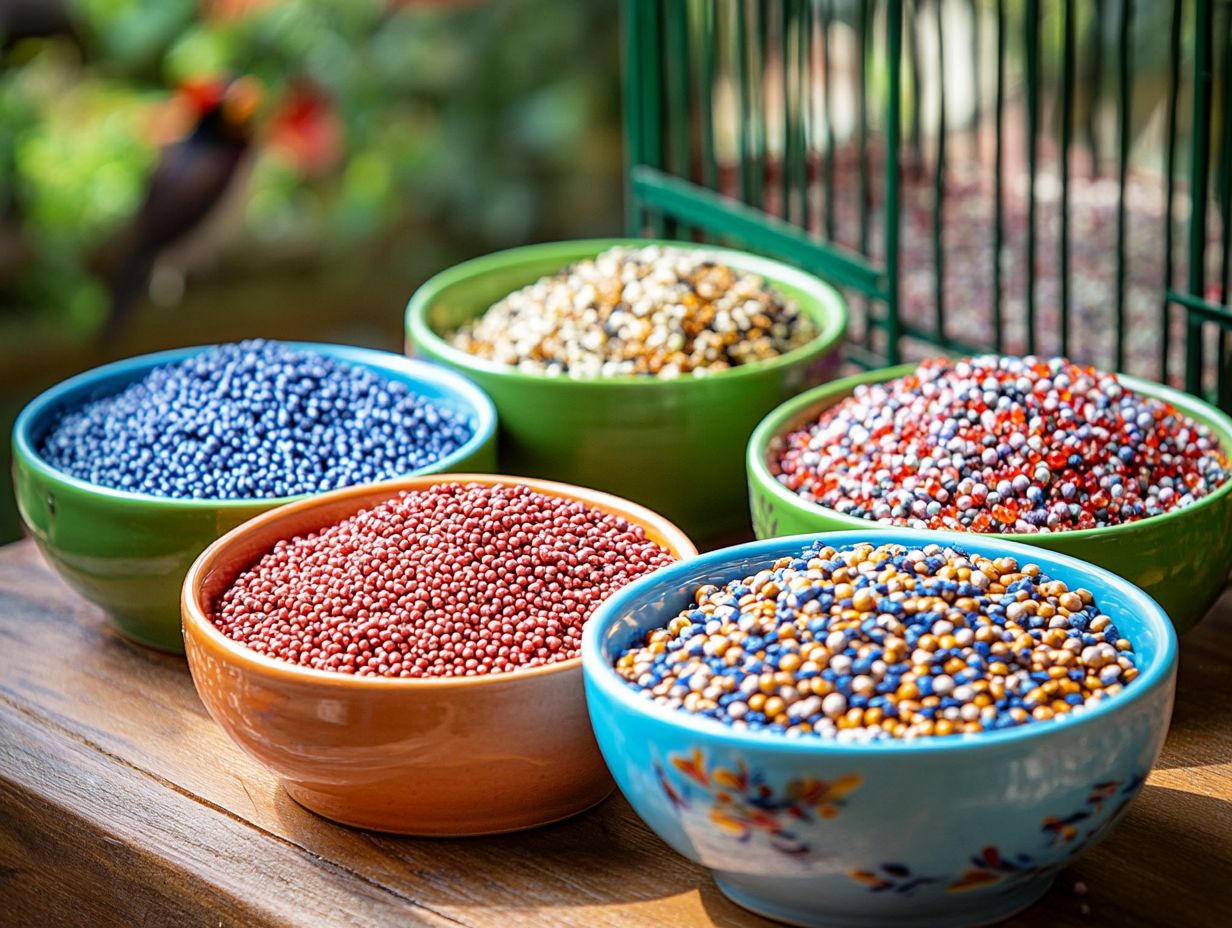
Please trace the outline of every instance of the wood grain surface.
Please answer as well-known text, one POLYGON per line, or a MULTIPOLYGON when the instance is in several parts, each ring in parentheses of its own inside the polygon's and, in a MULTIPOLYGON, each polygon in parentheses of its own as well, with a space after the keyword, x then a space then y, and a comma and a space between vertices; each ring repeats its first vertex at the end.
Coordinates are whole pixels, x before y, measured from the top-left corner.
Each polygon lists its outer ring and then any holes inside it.
MULTIPOLYGON (((242 926, 299 925, 621 926, 771 926, 727 901, 704 871, 672 852, 639 821, 619 795, 572 821, 517 835, 459 840, 397 838, 332 825, 295 805, 267 772, 239 752, 204 713, 183 660, 131 645, 112 630, 100 612, 71 593, 52 573, 29 541, 0 548, 0 925, 29 928, 57 925, 242 926)), ((1232 924, 1226 890, 1232 880, 1232 596, 1229 592, 1206 621, 1183 640, 1176 710, 1164 753, 1140 797, 1112 836, 1059 878, 1047 897, 1006 926, 1151 926, 1223 928, 1232 924)))

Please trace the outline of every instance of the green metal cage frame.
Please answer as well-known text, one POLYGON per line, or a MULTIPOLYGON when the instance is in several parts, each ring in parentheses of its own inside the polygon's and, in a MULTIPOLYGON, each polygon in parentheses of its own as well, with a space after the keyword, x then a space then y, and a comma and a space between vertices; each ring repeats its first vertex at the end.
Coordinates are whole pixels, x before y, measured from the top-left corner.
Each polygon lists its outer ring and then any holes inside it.
MULTIPOLYGON (((1038 0, 1020 0, 1007 12, 1007 0, 970 0, 976 83, 990 51, 979 42, 981 22, 995 22, 993 100, 986 108, 977 96, 971 121, 995 126, 993 244, 991 337, 978 342, 945 331, 944 208, 935 208, 932 222, 937 270, 932 321, 904 318, 900 308, 900 188, 905 154, 922 146, 919 100, 904 107, 904 86, 914 96, 920 85, 920 24, 935 28, 936 54, 944 67, 943 6, 954 7, 954 0, 623 0, 628 227, 631 234, 731 243, 781 258, 843 287, 864 304, 863 331, 848 344, 848 359, 865 368, 901 362, 905 338, 951 352, 1002 351, 1005 341, 1002 295, 1006 139, 1002 114, 1007 102, 1007 38, 1022 42, 1025 82, 1027 210, 1026 267, 1037 267, 1039 153, 1045 132, 1041 119, 1041 24, 1044 12, 1063 17, 1057 71, 1056 142, 1060 151, 1060 347, 1069 354, 1071 150, 1081 139, 1097 166, 1102 156, 1090 104, 1084 125, 1076 125, 1075 87, 1084 82, 1100 93, 1105 44, 1115 45, 1116 174, 1120 189, 1117 212, 1113 352, 1115 369, 1125 370, 1127 221, 1125 205, 1133 99, 1135 0, 1094 0, 1083 32, 1075 26, 1075 4, 1045 11, 1038 0), (806 124, 816 94, 832 105, 830 31, 839 15, 847 17, 862 52, 853 91, 860 120, 853 139, 859 157, 858 198, 867 212, 871 182, 869 101, 878 103, 883 212, 879 260, 871 254, 869 217, 862 213, 857 248, 837 242, 833 207, 835 144, 829 113, 820 151, 811 149, 806 124), (716 146, 716 73, 723 57, 738 89, 733 102, 738 152, 730 163, 721 163, 716 146), (770 60, 783 70, 774 123, 767 119, 766 68, 770 60), (878 93, 871 90, 874 46, 884 73, 878 93), (818 43, 824 43, 824 79, 817 81, 818 43), (1096 37, 1079 57, 1076 45, 1092 33, 1096 37), (1012 30, 1010 13, 1018 14, 1020 30, 1012 30), (780 138, 766 145, 773 123, 780 138)), ((1232 410, 1232 359, 1228 352, 1232 218, 1232 4, 1223 0, 1172 0, 1167 42, 1166 211, 1159 238, 1165 255, 1158 296, 1159 347, 1157 380, 1174 380, 1232 410), (1187 251, 1187 270, 1178 282, 1174 258, 1178 162, 1187 148, 1188 214, 1180 224, 1187 251), (1222 226, 1219 271, 1207 273, 1212 199, 1222 226), (1172 313, 1183 313, 1183 379, 1172 359, 1172 313), (1190 137, 1178 139, 1186 97, 1190 137), (1218 335, 1213 358, 1206 339, 1212 326, 1218 335), (1216 34, 1222 35, 1221 65, 1216 61, 1216 34), (1213 276, 1222 303, 1209 298, 1213 276)), ((944 204, 950 160, 945 95, 940 93, 940 128, 930 155, 936 204, 944 204)), ((1038 344, 1036 274, 1026 273, 1025 348, 1032 353, 1038 344)))

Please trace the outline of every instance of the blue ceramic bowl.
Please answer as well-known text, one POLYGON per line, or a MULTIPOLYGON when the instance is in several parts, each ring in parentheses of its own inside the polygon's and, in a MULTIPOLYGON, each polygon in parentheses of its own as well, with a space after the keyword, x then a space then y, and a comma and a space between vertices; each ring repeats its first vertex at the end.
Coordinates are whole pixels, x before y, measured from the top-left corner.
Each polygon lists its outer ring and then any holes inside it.
MULTIPOLYGON (((62 382, 35 398, 19 415, 13 431, 13 474, 18 505, 23 521, 52 566, 81 595, 102 608, 128 637, 161 650, 182 652, 179 597, 184 576, 197 555, 216 538, 258 514, 299 497, 247 499, 174 499, 123 491, 85 482, 52 467, 37 451, 46 432, 63 412, 95 399, 117 393, 158 366, 178 362, 207 349, 196 347, 135 357, 93 369, 62 382)), ((453 371, 386 352, 343 346, 291 342, 292 346, 369 370, 382 377, 407 383, 417 394, 467 416, 475 432, 466 444, 418 473, 466 472, 479 473, 496 470, 496 410, 481 389, 453 371)))
POLYGON ((1142 591, 1107 571, 1049 551, 980 536, 899 529, 791 536, 721 549, 658 571, 635 582, 602 604, 584 628, 582 655, 587 702, 598 744, 621 790, 644 821, 679 853, 713 870, 718 885, 735 903, 772 918, 803 926, 969 926, 995 921, 1026 907, 1045 892, 1060 869, 1107 834, 1139 789, 1161 749, 1171 713, 1177 658, 1176 635, 1164 611, 1142 591), (952 544, 990 557, 1007 556, 1039 564, 1053 578, 1088 589, 1141 656, 1141 674, 1123 693, 1075 716, 982 734, 858 745, 733 730, 722 723, 655 705, 628 686, 612 668, 621 651, 688 605, 697 586, 752 574, 816 541, 838 547, 871 540, 877 543, 952 544))

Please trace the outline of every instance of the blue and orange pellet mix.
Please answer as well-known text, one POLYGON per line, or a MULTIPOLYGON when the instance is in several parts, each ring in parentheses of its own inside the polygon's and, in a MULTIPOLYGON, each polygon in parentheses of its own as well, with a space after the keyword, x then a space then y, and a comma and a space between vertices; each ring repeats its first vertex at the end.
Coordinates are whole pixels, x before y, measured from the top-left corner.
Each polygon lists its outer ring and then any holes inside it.
POLYGON ((997 533, 1039 533, 1096 528, 1131 522, 1184 507, 1214 491, 1228 479, 1228 462, 1209 430, 1166 402, 1134 393, 1112 375, 1057 359, 984 356, 955 362, 944 359, 923 362, 913 374, 884 383, 858 387, 852 396, 823 412, 818 420, 789 435, 771 467, 779 482, 805 499, 850 516, 909 527, 997 533))
POLYGON ((167 498, 262 499, 319 492, 412 473, 458 450, 472 437, 474 427, 469 418, 421 397, 406 385, 359 366, 273 341, 255 340, 210 348, 185 360, 157 367, 126 389, 64 413, 43 439, 38 452, 50 465, 74 477, 103 487, 167 498))
POLYGON ((784 557, 752 576, 698 588, 693 604, 617 658, 616 671, 644 696, 667 707, 715 719, 736 728, 855 741, 952 735, 997 730, 1062 717, 1117 694, 1138 675, 1135 652, 1087 591, 1048 577, 1035 565, 1006 557, 991 559, 950 547, 858 544, 841 550, 814 546, 797 557, 784 557))

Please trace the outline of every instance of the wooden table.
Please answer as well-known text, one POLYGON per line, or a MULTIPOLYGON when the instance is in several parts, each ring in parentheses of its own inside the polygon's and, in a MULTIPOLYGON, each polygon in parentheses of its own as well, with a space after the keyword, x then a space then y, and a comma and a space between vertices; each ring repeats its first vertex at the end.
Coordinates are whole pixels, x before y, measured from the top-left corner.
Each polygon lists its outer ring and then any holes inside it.
MULTIPOLYGON (((207 716, 196 696, 183 660, 131 645, 55 577, 29 541, 0 549, 0 926, 91 925, 351 925, 754 926, 771 925, 725 901, 705 872, 674 853, 645 828, 619 795, 572 821, 519 835, 461 840, 395 838, 333 825, 294 805, 269 774, 237 750, 207 716)), ((1232 926, 1227 893, 1232 877, 1232 599, 1229 592, 1206 622, 1183 641, 1178 701, 1164 755, 1126 819, 1108 840, 1061 877, 1043 901, 1007 926, 1232 926)))

